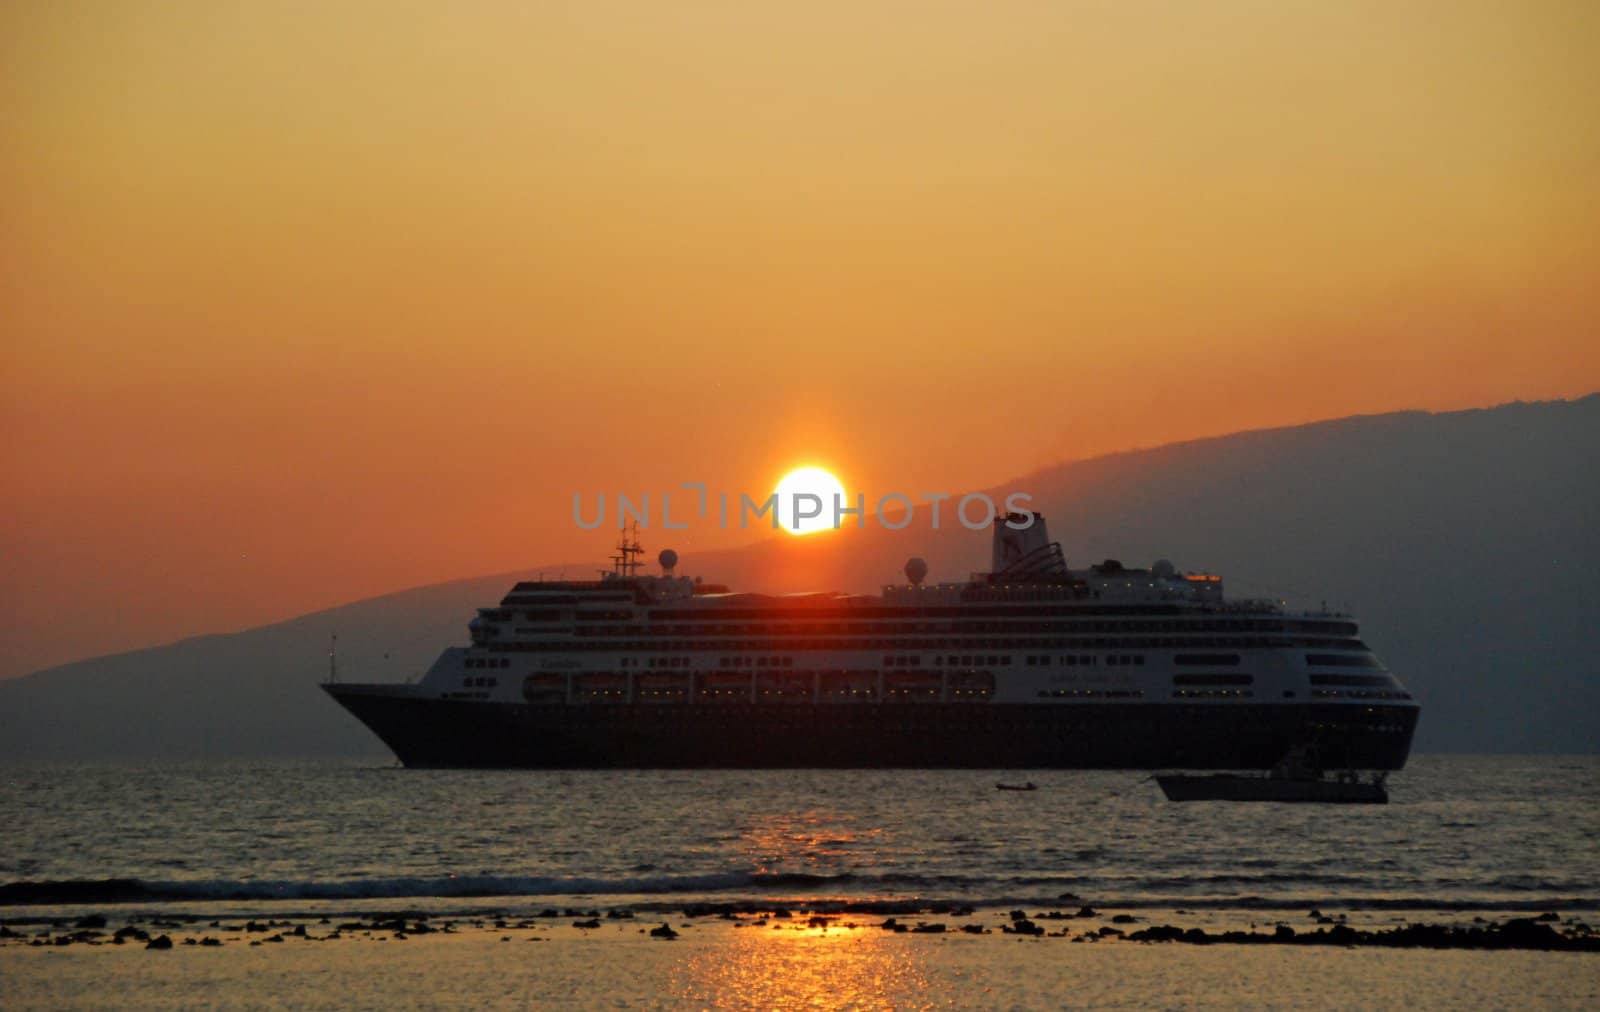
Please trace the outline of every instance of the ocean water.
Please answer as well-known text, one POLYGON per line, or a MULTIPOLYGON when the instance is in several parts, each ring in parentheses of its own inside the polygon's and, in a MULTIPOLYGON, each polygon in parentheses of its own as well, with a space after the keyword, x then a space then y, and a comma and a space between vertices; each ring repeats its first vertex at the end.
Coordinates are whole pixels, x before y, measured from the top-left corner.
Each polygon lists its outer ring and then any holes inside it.
POLYGON ((0 920, 65 908, 175 909, 206 913, 373 909, 530 911, 559 905, 668 911, 699 903, 752 907, 955 903, 979 908, 1081 904, 1120 909, 1278 911, 1290 910, 1584 912, 1600 911, 1600 757, 1419 757, 1390 779, 1389 806, 1172 803, 1141 773, 1054 771, 630 771, 614 772, 415 771, 373 761, 11 765, 0 767, 0 920), (996 782, 1037 783, 1035 792, 1001 792, 996 782))

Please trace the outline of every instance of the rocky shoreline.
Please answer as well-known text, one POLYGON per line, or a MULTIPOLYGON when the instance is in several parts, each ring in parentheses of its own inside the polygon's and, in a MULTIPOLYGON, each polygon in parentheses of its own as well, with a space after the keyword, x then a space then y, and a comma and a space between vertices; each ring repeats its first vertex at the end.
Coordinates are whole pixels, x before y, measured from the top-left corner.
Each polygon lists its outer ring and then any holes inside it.
POLYGON ((692 906, 681 910, 676 924, 657 913, 645 918, 632 909, 549 908, 532 915, 441 916, 419 911, 401 911, 350 918, 314 917, 206 919, 199 915, 130 916, 115 930, 104 914, 0 923, 0 948, 40 948, 141 946, 152 951, 346 941, 400 942, 434 936, 497 932, 500 940, 546 941, 566 937, 615 936, 618 929, 668 942, 697 927, 715 924, 730 928, 806 931, 881 931, 895 934, 1012 936, 1021 939, 1059 939, 1077 943, 1217 945, 1268 945, 1583 952, 1600 952, 1600 933, 1583 920, 1565 919, 1555 912, 1496 921, 1474 918, 1472 923, 1411 923, 1388 927, 1358 927, 1347 924, 1344 915, 1329 916, 1313 909, 1305 915, 1316 927, 1306 930, 1278 920, 1266 930, 1212 930, 1149 922, 1131 913, 1107 913, 1086 905, 1073 910, 981 911, 969 906, 895 904, 891 917, 870 909, 874 904, 835 904, 801 908, 692 906))

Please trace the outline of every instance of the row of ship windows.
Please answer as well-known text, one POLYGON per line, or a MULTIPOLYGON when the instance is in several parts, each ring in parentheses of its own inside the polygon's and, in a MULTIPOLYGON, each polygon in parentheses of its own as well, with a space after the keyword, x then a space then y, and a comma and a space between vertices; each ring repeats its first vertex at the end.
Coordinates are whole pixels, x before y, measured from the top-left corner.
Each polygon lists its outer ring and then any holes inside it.
POLYGON ((1386 690, 1336 689, 1313 689, 1311 695, 1316 698, 1353 698, 1357 699, 1408 700, 1413 698, 1412 694, 1406 691, 1386 690))
POLYGON ((1396 680, 1390 675, 1372 675, 1342 674, 1334 675, 1312 674, 1309 682, 1314 686, 1394 687, 1398 687, 1396 680))
POLYGON ((727 657, 719 658, 718 665, 723 668, 734 667, 744 668, 755 667, 793 667, 794 658, 787 656, 760 656, 753 658, 747 657, 727 657))
MULTIPOLYGON (((1306 620, 1228 615, 1199 617, 1178 614, 1175 605, 1072 605, 1052 607, 997 608, 974 616, 971 605, 912 608, 853 607, 847 610, 810 608, 785 610, 722 608, 712 615, 701 610, 658 608, 644 613, 627 607, 631 599, 619 595, 610 609, 575 612, 579 621, 625 621, 641 619, 653 622, 684 622, 691 628, 726 628, 733 623, 778 623, 800 625, 812 631, 821 627, 853 628, 875 618, 899 624, 923 623, 935 618, 970 624, 978 620, 1047 617, 1070 620, 1078 624, 1149 631, 1190 628, 1304 632, 1353 636, 1356 624, 1346 621, 1306 620)), ((533 600, 508 598, 498 609, 480 609, 484 619, 496 622, 527 621, 551 622, 560 620, 568 612, 556 606, 513 611, 512 606, 532 604, 533 600)), ((573 607, 580 603, 574 598, 545 598, 537 603, 573 607)), ((599 598, 586 598, 584 604, 599 603, 599 598)))
MULTIPOLYGON (((971 635, 991 633, 1049 633, 1130 635, 1160 633, 1183 635, 1202 633, 1285 633, 1284 629, 1264 624, 1208 622, 1104 622, 1010 621, 924 622, 864 622, 831 624, 793 623, 712 624, 703 623, 668 626, 638 623, 599 625, 579 623, 570 627, 571 634, 581 637, 604 637, 634 635, 642 632, 653 637, 674 638, 705 636, 851 636, 941 634, 971 635)), ((1336 636, 1356 634, 1353 626, 1347 633, 1336 630, 1287 630, 1336 636)), ((569 630, 546 628, 527 631, 547 635, 569 630)), ((492 632, 498 627, 490 626, 486 631, 492 632)))
POLYGON ((693 659, 685 657, 651 657, 647 658, 625 657, 620 662, 622 667, 639 667, 641 660, 647 661, 646 666, 650 668, 677 668, 690 667, 693 659))
MULTIPOLYGON (((699 698, 727 700, 749 699, 751 695, 749 688, 703 688, 698 691, 699 698)), ((810 699, 814 693, 808 688, 759 689, 754 695, 758 698, 810 699)), ((907 698, 934 699, 939 697, 941 691, 936 687, 914 689, 888 688, 884 694, 887 698, 907 698)), ((682 688, 670 689, 640 689, 639 695, 684 698, 688 690, 682 688)), ((986 698, 992 694, 992 689, 953 689, 950 696, 958 698, 986 698)), ((864 696, 870 697, 876 695, 875 690, 868 688, 824 691, 823 695, 864 696)), ((601 692, 606 695, 623 694, 623 690, 591 690, 601 692)))
MULTIPOLYGON (((1218 674, 1214 675, 1175 675, 1172 684, 1192 690, 1196 686, 1248 686, 1254 684, 1254 676, 1245 674, 1218 674)), ((1398 687, 1396 683, 1386 677, 1366 679, 1353 676, 1312 676, 1313 685, 1337 685, 1398 687)), ((1377 693, 1346 692, 1319 689, 1312 692, 1316 697, 1382 698, 1411 698, 1402 692, 1377 693)), ((1105 695, 1099 690, 1060 689, 1041 691, 1039 695, 1105 695)), ((465 687, 496 687, 497 679, 493 677, 467 677, 464 683, 465 687)), ((720 693, 748 695, 748 688, 735 688, 723 689, 709 688, 700 690, 713 695, 720 693)), ((797 694, 809 694, 809 689, 775 690, 760 690, 763 695, 783 695, 788 691, 797 694)), ((920 690, 938 693, 936 687, 920 690)), ((958 690, 955 694, 960 695, 967 690, 958 690)))
MULTIPOLYGON (((1112 698, 1135 699, 1144 697, 1144 691, 1136 689, 1057 688, 1037 691, 1038 698, 1112 698)), ((1171 694, 1174 699, 1219 699, 1254 698, 1254 691, 1247 689, 1175 689, 1171 694)), ((1391 692, 1314 690, 1312 694, 1315 698, 1412 699, 1408 692, 1391 692)), ((695 697, 704 701, 743 701, 752 698, 749 688, 701 688, 695 697)), ((920 688, 891 688, 884 691, 884 698, 891 700, 936 700, 941 696, 938 687, 920 688)), ((580 691, 577 695, 578 701, 621 700, 627 697, 625 688, 595 688, 580 691)), ((756 694, 757 698, 810 700, 814 694, 808 689, 780 689, 760 689, 756 694)), ((684 688, 637 689, 638 698, 685 700, 690 693, 684 688)), ((823 698, 876 698, 877 692, 871 688, 825 690, 823 698)), ((992 690, 986 688, 952 689, 951 698, 962 700, 980 700, 992 697, 992 690)), ((465 693, 451 694, 453 698, 485 698, 465 693)), ((1285 698, 1294 698, 1294 692, 1284 692, 1285 698)), ((472 687, 476 684, 470 679, 466 686, 472 687)))
MULTIPOLYGON (((1398 688, 1398 683, 1389 675, 1353 675, 1310 675, 1310 681, 1313 686, 1375 687, 1398 688)), ((1254 676, 1249 674, 1227 673, 1223 674, 1178 674, 1173 676, 1173 684, 1179 686, 1244 686, 1254 684, 1254 676)), ((978 656, 951 656, 950 665, 996 664, 997 658, 978 656)), ((756 666, 791 667, 794 659, 786 657, 756 658, 756 666)), ((484 686, 492 687, 498 683, 494 677, 468 677, 464 684, 469 687, 484 686)), ((721 658, 721 667, 749 667, 751 658, 721 658)), ((674 662, 673 667, 688 666, 689 658, 661 658, 663 668, 668 660, 674 662)), ((1356 693, 1325 692, 1320 694, 1333 696, 1350 695, 1356 698, 1368 698, 1356 693)), ((1410 698, 1402 694, 1381 694, 1371 698, 1410 698)), ((1082 658, 1083 663, 1092 662, 1093 658, 1082 658)), ((622 665, 627 667, 629 659, 623 659, 622 665)), ((657 659, 651 657, 652 667, 657 659)), ((1003 665, 1008 658, 999 661, 1003 665)))
MULTIPOLYGON (((923 633, 959 633, 1057 631, 1066 623, 1079 633, 1126 633, 1263 632, 1301 632, 1325 635, 1355 635, 1354 624, 1324 625, 1306 627, 1269 621, 1198 619, 1141 620, 1085 620, 1068 615, 1044 621, 1030 621, 1007 615, 959 618, 951 621, 836 621, 826 622, 773 619, 744 622, 706 621, 704 615, 697 621, 668 625, 653 619, 647 621, 623 615, 611 621, 625 623, 625 627, 646 627, 651 635, 670 636, 787 634, 824 636, 923 633)), ((580 634, 600 635, 617 634, 618 628, 600 624, 580 612, 576 629, 580 634)), ((502 623, 517 621, 515 615, 484 614, 486 621, 502 623)))
MULTIPOLYGON (((718 666, 722 668, 793 667, 793 656, 719 657, 718 666)), ((975 665, 1008 666, 1013 658, 1006 655, 942 655, 933 658, 936 665, 969 667, 975 665)), ((1335 675, 1311 675, 1313 685, 1393 685, 1392 679, 1386 676, 1335 675)), ((1178 654, 1173 661, 1179 665, 1225 666, 1240 663, 1238 654, 1178 654)), ((620 667, 635 667, 645 660, 649 668, 686 668, 692 666, 692 658, 675 657, 621 658, 620 667)), ((1092 655, 1064 655, 1054 659, 1061 667, 1096 666, 1100 659, 1092 655)), ((1144 655, 1106 655, 1103 662, 1108 666, 1144 666, 1144 655)), ((916 655, 898 656, 890 655, 883 658, 885 668, 921 666, 922 657, 916 655)), ((504 668, 510 666, 510 658, 468 658, 466 668, 504 668)), ((1339 657, 1338 661, 1353 666, 1378 667, 1377 660, 1368 656, 1339 657)), ((1027 655, 1024 659, 1027 666, 1051 666, 1052 658, 1048 655, 1027 655)), ((1307 655, 1308 662, 1328 664, 1334 655, 1307 655)))
MULTIPOLYGON (((749 689, 700 689, 695 697, 702 701, 736 702, 751 699, 749 689)), ((886 689, 884 698, 891 700, 937 700, 940 695, 938 688, 922 689, 886 689)), ((686 700, 689 694, 687 689, 680 688, 636 689, 636 698, 672 700, 686 700)), ((874 699, 879 694, 872 688, 831 689, 822 693, 822 699, 839 698, 874 699)), ((757 698, 786 698, 798 700, 810 700, 814 693, 805 689, 758 690, 757 698)), ((575 694, 579 701, 626 698, 625 689, 590 689, 575 694)), ((950 694, 953 699, 968 700, 988 699, 993 690, 978 688, 974 689, 953 689, 950 694)))
POLYGON ((1375 657, 1369 655, 1351 654, 1307 654, 1305 659, 1308 665, 1315 666, 1328 666, 1378 668, 1382 666, 1375 657))
MULTIPOLYGON (((936 639, 914 640, 801 640, 782 644, 786 649, 806 651, 850 651, 883 650, 934 652, 955 649, 1047 650, 1126 649, 1265 648, 1279 647, 1326 648, 1367 651, 1363 641, 1271 638, 1235 638, 1219 637, 1178 639, 1119 638, 936 639)), ((487 644, 489 650, 497 652, 705 652, 770 650, 774 644, 771 638, 762 640, 726 641, 629 640, 610 642, 575 642, 564 640, 516 641, 487 644)), ((1205 658, 1183 663, 1209 664, 1219 663, 1205 658)))

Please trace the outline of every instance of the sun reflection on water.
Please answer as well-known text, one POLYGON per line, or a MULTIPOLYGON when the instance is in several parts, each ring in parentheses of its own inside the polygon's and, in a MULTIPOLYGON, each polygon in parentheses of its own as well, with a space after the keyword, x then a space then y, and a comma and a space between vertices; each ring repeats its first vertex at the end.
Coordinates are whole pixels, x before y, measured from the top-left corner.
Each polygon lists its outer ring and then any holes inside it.
POLYGON ((925 962, 929 956, 923 947, 905 945, 903 938, 868 926, 808 926, 802 921, 791 927, 778 922, 731 931, 729 941, 696 953, 673 971, 669 990, 677 1001, 702 1007, 737 1008, 850 1007, 918 1007, 937 1003, 925 962))
POLYGON ((853 870, 858 864, 873 864, 873 853, 883 843, 884 831, 878 827, 857 827, 853 820, 834 811, 816 809, 800 812, 789 812, 764 816, 741 830, 738 846, 745 858, 758 873, 836 873, 853 870))

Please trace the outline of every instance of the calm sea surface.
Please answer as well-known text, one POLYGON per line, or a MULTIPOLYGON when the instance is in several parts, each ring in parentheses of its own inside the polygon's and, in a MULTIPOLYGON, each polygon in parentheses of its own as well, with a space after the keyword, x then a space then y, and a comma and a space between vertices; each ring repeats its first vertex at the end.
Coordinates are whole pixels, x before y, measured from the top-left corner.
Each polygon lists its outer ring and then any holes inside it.
POLYGON ((1600 909, 1600 757, 1420 757, 1390 780, 1389 806, 1170 804, 1143 774, 1057 771, 443 772, 405 770, 370 761, 3 766, 0 776, 0 919, 51 907, 127 903, 198 910, 355 907, 531 909, 579 900, 595 907, 907 900, 995 906, 1062 902, 1063 893, 1097 905, 1138 908, 1335 908, 1511 911, 1600 909), (1034 781, 1035 793, 997 792, 1000 781, 1034 781))

